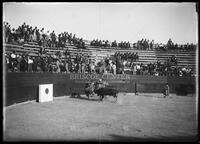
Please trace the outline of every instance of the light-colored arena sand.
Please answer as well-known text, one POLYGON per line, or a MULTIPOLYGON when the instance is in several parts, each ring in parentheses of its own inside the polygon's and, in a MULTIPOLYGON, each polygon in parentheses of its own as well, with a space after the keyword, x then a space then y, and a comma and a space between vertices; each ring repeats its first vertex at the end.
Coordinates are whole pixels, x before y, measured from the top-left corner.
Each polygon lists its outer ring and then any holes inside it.
POLYGON ((170 97, 165 98, 160 94, 140 94, 136 96, 133 94, 126 94, 120 93, 116 104, 113 97, 107 97, 103 103, 95 100, 95 97, 89 101, 82 95, 83 99, 65 97, 55 98, 53 102, 42 103, 32 102, 13 106, 5 108, 4 139, 6 141, 19 141, 23 140, 32 141, 74 141, 72 140, 79 141, 131 141, 179 141, 196 140, 194 136, 197 136, 197 101, 195 96, 177 96, 173 95, 170 97))

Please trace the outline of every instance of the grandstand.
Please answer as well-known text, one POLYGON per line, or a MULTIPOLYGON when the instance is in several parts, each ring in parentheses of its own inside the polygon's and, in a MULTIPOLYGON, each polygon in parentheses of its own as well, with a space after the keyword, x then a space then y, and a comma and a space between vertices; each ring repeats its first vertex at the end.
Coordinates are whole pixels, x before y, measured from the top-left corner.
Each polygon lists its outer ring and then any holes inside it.
MULTIPOLYGON (((58 36, 55 35, 54 30, 51 34, 44 33, 36 27, 34 29, 25 23, 16 29, 11 29, 9 23, 4 22, 4 42, 3 46, 5 47, 4 53, 12 54, 12 52, 16 52, 16 54, 27 55, 35 57, 40 56, 44 57, 49 56, 55 56, 58 62, 55 68, 59 69, 59 65, 68 61, 67 55, 70 55, 70 61, 75 59, 80 60, 80 59, 76 57, 82 57, 84 60, 72 64, 72 67, 81 64, 86 63, 86 61, 91 60, 85 67, 89 67, 86 71, 90 73, 90 71, 93 62, 96 68, 98 62, 104 63, 104 70, 100 72, 114 73, 113 66, 117 66, 116 67, 117 74, 125 73, 125 70, 133 71, 134 67, 137 65, 148 65, 148 72, 152 74, 151 72, 152 70, 148 64, 156 65, 157 62, 160 62, 164 64, 163 69, 167 68, 168 69, 163 71, 170 71, 169 65, 172 66, 171 59, 168 64, 169 59, 175 56, 177 60, 176 61, 176 65, 177 69, 186 69, 193 72, 188 75, 195 74, 196 45, 188 43, 184 45, 178 45, 173 43, 171 39, 169 39, 166 45, 160 44, 154 44, 154 40, 150 41, 145 39, 140 40, 135 43, 123 42, 119 43, 115 41, 110 43, 108 40, 95 40, 91 41, 87 40, 83 40, 83 38, 78 38, 74 35, 66 33, 66 32, 58 34, 58 36), (118 59, 115 54, 117 53, 124 55, 125 59, 121 57, 118 59), (110 63, 105 63, 105 59, 110 59, 110 63), (132 53, 133 55, 127 57, 128 53, 132 53), (135 59, 135 52, 137 57, 135 59), (129 62, 127 61, 129 58, 129 62)), ((6 63, 12 64, 8 67, 13 69, 12 58, 6 63)), ((80 68, 84 68, 81 66, 79 66, 73 70, 77 73, 80 68)), ((155 70, 154 75, 161 67, 157 69, 153 68, 155 70)), ((72 68, 70 68, 70 72, 73 72, 72 68)), ((8 59, 11 56, 7 56, 8 59)), ((140 70, 144 68, 142 68, 136 70, 140 70)), ((20 63, 20 59, 18 62, 20 63)))
POLYGON ((195 68, 196 52, 197 51, 189 51, 191 52, 185 51, 167 51, 167 52, 151 50, 144 50, 128 49, 130 50, 118 49, 116 51, 116 48, 107 48, 101 49, 88 46, 88 51, 92 51, 92 58, 95 58, 96 54, 98 57, 98 59, 101 59, 106 57, 107 55, 112 56, 113 56, 115 52, 123 52, 121 53, 130 52, 138 52, 140 58, 139 59, 136 63, 141 63, 146 64, 150 62, 155 63, 153 62, 157 62, 157 60, 162 61, 166 61, 167 59, 175 54, 179 61, 177 65, 180 66, 185 66, 187 65, 192 67, 195 68))
MULTIPOLYGON (((167 51, 146 50, 128 49, 129 50, 123 49, 110 47, 108 48, 103 48, 86 45, 86 49, 80 49, 73 45, 68 44, 63 48, 53 48, 55 49, 49 48, 45 48, 46 54, 43 55, 52 55, 56 53, 57 52, 65 52, 66 49, 68 49, 73 59, 76 54, 81 54, 86 55, 87 53, 90 57, 90 59, 99 61, 109 56, 109 57, 113 56, 115 52, 125 53, 126 52, 138 52, 139 58, 139 59, 136 63, 144 63, 142 64, 154 63, 158 60, 162 62, 166 61, 169 57, 176 55, 178 61, 177 65, 180 66, 189 66, 195 69, 196 57, 196 51, 176 51, 178 50, 170 51, 165 52, 167 51)), ((5 47, 5 51, 3 52, 13 53, 11 52, 16 51, 16 53, 27 53, 32 56, 36 56, 38 55, 41 48, 36 42, 29 42, 27 43, 22 45, 6 44, 4 42, 3 46, 5 47)))

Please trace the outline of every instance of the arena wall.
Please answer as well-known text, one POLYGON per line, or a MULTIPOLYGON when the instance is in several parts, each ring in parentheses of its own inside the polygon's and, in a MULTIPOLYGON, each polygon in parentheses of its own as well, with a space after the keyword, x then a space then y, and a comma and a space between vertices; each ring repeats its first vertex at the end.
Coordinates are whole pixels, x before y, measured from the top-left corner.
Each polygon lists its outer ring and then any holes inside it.
POLYGON ((166 82, 168 82, 170 86, 170 92, 184 95, 188 93, 195 93, 195 77, 176 77, 156 76, 158 77, 153 76, 143 75, 144 76, 138 75, 117 75, 115 76, 111 74, 100 75, 96 74, 73 74, 51 73, 7 73, 5 77, 6 77, 5 82, 5 104, 6 106, 14 104, 31 100, 38 100, 39 84, 53 84, 53 93, 54 97, 69 95, 73 92, 77 92, 83 94, 84 94, 84 86, 86 82, 96 81, 100 78, 103 78, 110 83, 109 87, 115 88, 121 92, 135 92, 136 89, 138 92, 159 93, 163 93, 163 88, 166 82))

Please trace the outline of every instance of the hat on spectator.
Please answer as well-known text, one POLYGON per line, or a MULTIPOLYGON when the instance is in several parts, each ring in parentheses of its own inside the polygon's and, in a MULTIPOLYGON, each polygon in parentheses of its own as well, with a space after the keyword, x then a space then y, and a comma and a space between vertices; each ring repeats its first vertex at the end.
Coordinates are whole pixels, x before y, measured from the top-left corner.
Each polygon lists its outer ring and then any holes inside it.
POLYGON ((16 56, 13 52, 11 55, 12 58, 16 58, 16 56))

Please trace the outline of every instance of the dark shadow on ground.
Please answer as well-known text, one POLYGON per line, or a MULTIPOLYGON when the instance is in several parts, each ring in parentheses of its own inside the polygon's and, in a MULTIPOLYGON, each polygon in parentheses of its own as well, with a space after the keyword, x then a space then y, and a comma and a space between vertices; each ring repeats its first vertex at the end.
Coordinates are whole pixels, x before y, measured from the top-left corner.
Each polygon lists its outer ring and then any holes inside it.
POLYGON ((82 140, 82 139, 71 140, 71 142, 95 142, 102 143, 107 142, 105 143, 110 142, 120 142, 118 143, 123 142, 121 143, 126 142, 198 142, 199 138, 198 136, 185 136, 163 137, 163 136, 152 138, 151 137, 147 138, 148 137, 140 138, 132 136, 125 136, 113 134, 110 134, 111 139, 86 139, 82 140))
POLYGON ((90 97, 90 99, 89 99, 86 97, 81 96, 77 96, 73 97, 75 96, 70 96, 70 98, 77 99, 85 100, 90 101, 99 101, 99 99, 94 97, 90 97))
POLYGON ((156 96, 152 94, 143 94, 139 95, 138 93, 137 97, 138 96, 150 97, 163 98, 164 98, 164 95, 160 94, 161 95, 156 96))
POLYGON ((86 97, 79 95, 81 96, 77 96, 73 97, 75 96, 70 96, 70 98, 74 99, 78 99, 90 101, 95 101, 100 102, 107 101, 111 103, 115 103, 118 101, 116 100, 112 100, 114 101, 108 100, 106 99, 108 99, 106 95, 103 100, 104 101, 100 101, 99 98, 100 97, 94 96, 89 98, 91 99, 89 99, 86 97))
POLYGON ((182 136, 166 137, 161 136, 154 138, 141 138, 128 136, 124 136, 120 135, 111 134, 108 136, 112 137, 113 141, 128 142, 128 141, 141 142, 145 142, 143 141, 148 142, 148 141, 152 142, 193 142, 198 141, 198 136, 182 136))

